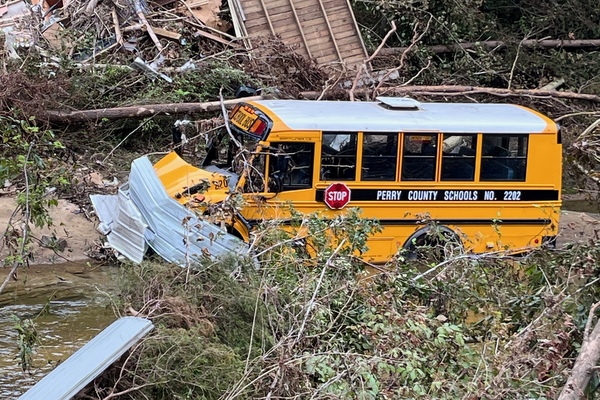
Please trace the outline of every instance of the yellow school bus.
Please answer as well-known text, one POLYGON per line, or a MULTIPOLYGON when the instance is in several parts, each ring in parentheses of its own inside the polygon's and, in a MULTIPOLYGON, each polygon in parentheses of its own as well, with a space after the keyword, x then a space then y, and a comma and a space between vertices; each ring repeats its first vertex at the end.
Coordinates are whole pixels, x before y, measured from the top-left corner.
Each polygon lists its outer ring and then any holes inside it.
POLYGON ((561 201, 562 147, 559 126, 547 117, 529 108, 509 104, 427 103, 407 98, 381 97, 371 102, 284 100, 263 100, 238 103, 227 116, 229 133, 212 139, 201 166, 193 167, 173 153, 158 162, 154 168, 169 194, 181 202, 218 203, 234 192, 243 194, 246 203, 230 224, 230 231, 247 241, 253 226, 266 219, 285 218, 288 203, 302 213, 321 211, 326 216, 333 216, 350 207, 362 208, 364 217, 377 219, 384 229, 368 241, 369 251, 363 256, 369 262, 385 262, 401 249, 409 249, 426 236, 432 223, 445 232, 455 234, 466 251, 517 250, 556 242, 561 201), (190 189, 200 185, 201 181, 205 182, 202 193, 190 189), (239 152, 240 145, 247 149, 245 155, 239 152))

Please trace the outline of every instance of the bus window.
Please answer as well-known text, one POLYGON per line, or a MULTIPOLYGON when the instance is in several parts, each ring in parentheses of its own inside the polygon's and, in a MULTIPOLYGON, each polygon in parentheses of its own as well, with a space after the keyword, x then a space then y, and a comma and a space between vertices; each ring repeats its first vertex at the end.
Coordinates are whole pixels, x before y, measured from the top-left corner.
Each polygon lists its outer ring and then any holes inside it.
POLYGON ((271 143, 272 148, 269 163, 269 191, 276 192, 312 188, 313 163, 314 155, 314 143, 271 143))
POLYGON ((324 133, 322 140, 321 168, 320 177, 321 181, 343 180, 348 181, 356 179, 357 141, 357 133, 324 133))
POLYGON ((254 155, 251 163, 244 162, 244 168, 249 168, 247 177, 244 187, 244 193, 259 193, 264 191, 265 185, 265 178, 264 174, 265 170, 265 158, 266 158, 264 153, 260 153, 254 155))
POLYGON ((402 164, 402 168, 401 179, 407 181, 433 181, 435 177, 437 146, 437 135, 427 134, 405 134, 403 143, 402 164))
POLYGON ((442 153, 442 165, 441 180, 446 181, 474 181, 476 145, 476 135, 445 135, 443 136, 442 153))
POLYGON ((381 181, 396 181, 397 159, 397 134, 369 134, 365 133, 363 137, 363 148, 362 163, 361 180, 366 181, 380 180, 381 181))
POLYGON ((526 176, 526 167, 528 135, 484 135, 482 143, 482 155, 480 181, 524 181, 526 176))

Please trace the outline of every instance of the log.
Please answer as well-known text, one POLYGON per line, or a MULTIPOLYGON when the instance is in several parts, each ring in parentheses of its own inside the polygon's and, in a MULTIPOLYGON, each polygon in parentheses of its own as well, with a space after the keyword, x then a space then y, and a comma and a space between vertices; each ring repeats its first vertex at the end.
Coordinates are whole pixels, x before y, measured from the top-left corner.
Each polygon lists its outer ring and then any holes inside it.
MULTIPOLYGON (((544 40, 528 39, 519 42, 521 47, 534 48, 532 47, 547 48, 571 48, 575 49, 588 48, 596 48, 600 47, 600 39, 574 40, 544 40)), ((440 45, 426 46, 426 48, 436 54, 458 52, 456 51, 472 50, 480 48, 487 50, 509 46, 510 43, 502 41, 482 41, 480 42, 469 42, 446 45, 440 45)), ((377 55, 377 57, 386 57, 403 54, 407 49, 407 47, 398 47, 394 48, 383 48, 377 55)))
POLYGON ((600 302, 593 305, 590 311, 584 334, 584 338, 582 343, 580 352, 577 358, 567 381, 561 392, 558 400, 579 400, 585 397, 585 390, 589 382, 591 376, 600 360, 600 320, 597 321, 593 330, 591 328, 594 317, 595 310, 600 306, 600 302))
MULTIPOLYGON (((440 86, 399 86, 382 88, 377 96, 399 96, 410 95, 435 96, 454 96, 480 94, 486 94, 504 97, 524 97, 547 98, 563 98, 577 100, 583 100, 600 103, 600 95, 578 93, 567 91, 546 90, 534 89, 513 89, 493 88, 470 86, 462 86, 442 85, 440 86)), ((323 94, 319 92, 301 92, 300 96, 307 99, 316 99, 323 94)), ((361 93, 367 95, 372 95, 372 89, 361 89, 355 91, 355 95, 361 93)), ((348 91, 336 91, 330 95, 340 94, 344 94, 348 97, 348 91)))
MULTIPOLYGON (((76 111, 64 111, 48 110, 45 115, 49 122, 58 123, 65 123, 97 121, 104 118, 111 120, 126 118, 144 118, 159 115, 203 113, 217 111, 221 110, 221 104, 218 100, 213 102, 195 103, 171 103, 121 107, 105 109, 84 110, 76 111)), ((229 108, 242 101, 260 100, 263 96, 255 96, 236 99, 224 100, 225 106, 229 108)))

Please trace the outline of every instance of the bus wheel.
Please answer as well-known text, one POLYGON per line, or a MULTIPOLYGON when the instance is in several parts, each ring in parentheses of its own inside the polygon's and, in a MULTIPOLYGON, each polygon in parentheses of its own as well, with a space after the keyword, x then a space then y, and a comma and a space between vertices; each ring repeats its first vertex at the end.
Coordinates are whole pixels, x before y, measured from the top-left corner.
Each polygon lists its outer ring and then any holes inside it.
POLYGON ((424 261, 441 262, 457 252, 462 252, 463 247, 459 236, 451 229, 445 226, 431 224, 421 228, 411 235, 404 244, 403 247, 405 258, 411 261, 424 261))

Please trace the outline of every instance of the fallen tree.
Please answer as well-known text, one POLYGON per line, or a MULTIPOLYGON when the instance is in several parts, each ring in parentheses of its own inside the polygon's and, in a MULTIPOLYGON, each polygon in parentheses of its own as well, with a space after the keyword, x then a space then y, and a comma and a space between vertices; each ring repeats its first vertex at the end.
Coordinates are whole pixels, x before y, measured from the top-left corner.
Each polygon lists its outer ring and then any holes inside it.
MULTIPOLYGON (((547 49, 558 48, 569 48, 573 49, 592 48, 596 48, 600 47, 600 39, 562 40, 555 40, 547 39, 543 40, 533 39, 526 39, 519 42, 520 47, 533 48, 543 48, 547 49)), ((489 41, 467 42, 448 45, 434 45, 425 47, 430 51, 437 54, 444 53, 450 53, 465 50, 474 50, 478 49, 491 50, 508 46, 514 44, 503 41, 493 40, 489 41)), ((386 57, 403 54, 409 47, 394 47, 392 48, 384 48, 379 51, 376 57, 386 57)))
POLYGON ((584 336, 580 352, 576 360, 571 373, 558 399, 559 400, 579 400, 585 396, 585 391, 592 375, 598 367, 596 366, 600 360, 600 320, 597 321, 592 331, 592 328, 595 312, 600 306, 600 301, 591 307, 585 329, 584 336))
MULTIPOLYGON (((100 109, 67 111, 49 110, 44 113, 49 121, 55 123, 67 123, 93 121, 104 118, 111 120, 127 118, 144 118, 159 115, 211 112, 221 110, 220 101, 213 102, 193 103, 173 103, 132 106, 100 109)), ((359 96, 378 95, 411 95, 444 96, 454 96, 470 94, 486 94, 504 97, 564 98, 578 100, 583 100, 600 103, 600 95, 578 93, 565 91, 530 89, 509 89, 468 86, 456 86, 444 85, 442 86, 399 86, 383 88, 380 93, 372 94, 372 89, 355 89, 354 93, 359 96)), ((327 98, 346 99, 350 97, 349 91, 341 90, 332 90, 324 94, 320 92, 312 91, 301 92, 299 97, 306 99, 323 99, 327 98)), ((261 100, 262 96, 254 96, 238 99, 225 100, 224 104, 228 108, 241 101, 261 100)))
MULTIPOLYGON (((179 114, 188 114, 217 111, 221 110, 221 101, 213 101, 215 102, 191 103, 178 103, 156 104, 133 106, 111 108, 87 110, 63 111, 51 110, 45 111, 48 121, 56 123, 65 123, 93 121, 103 119, 142 118, 158 115, 179 114)), ((262 98, 261 96, 254 96, 243 98, 226 100, 223 102, 226 107, 230 107, 242 101, 258 100, 262 98)))
MULTIPOLYGON (((503 97, 521 97, 544 98, 561 98, 579 100, 585 100, 600 103, 600 96, 593 94, 577 93, 569 91, 564 91, 533 89, 512 89, 480 87, 474 86, 451 85, 425 86, 414 85, 412 86, 398 86, 381 88, 381 90, 374 94, 372 89, 356 89, 353 94, 375 97, 381 95, 407 95, 411 94, 416 95, 439 96, 453 96, 479 94, 486 94, 503 97)), ((301 92, 300 96, 307 99, 342 97, 348 98, 349 92, 342 90, 328 92, 324 97, 321 92, 311 91, 301 92)))

